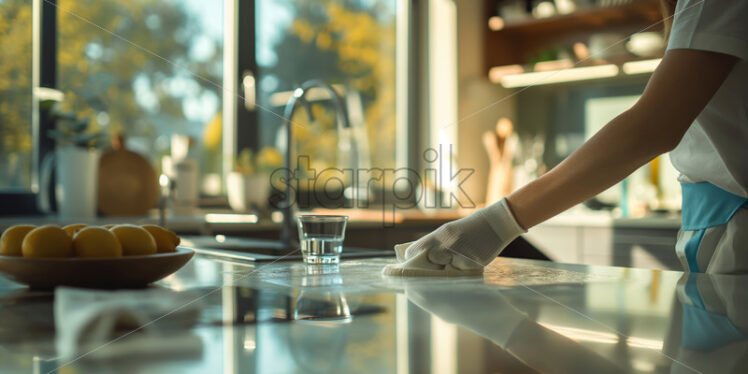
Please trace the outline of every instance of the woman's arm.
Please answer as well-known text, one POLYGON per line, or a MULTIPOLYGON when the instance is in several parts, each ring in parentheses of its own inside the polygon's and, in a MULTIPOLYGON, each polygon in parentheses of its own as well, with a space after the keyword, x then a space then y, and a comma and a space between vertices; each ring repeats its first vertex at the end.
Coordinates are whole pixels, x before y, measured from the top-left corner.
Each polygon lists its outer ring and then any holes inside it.
POLYGON ((634 106, 612 120, 580 148, 555 168, 507 197, 508 203, 517 221, 523 228, 527 229, 567 209, 592 197, 616 183, 658 155, 672 150, 679 142, 688 128, 721 85, 737 61, 735 57, 723 54, 694 50, 681 49, 668 51, 648 83, 642 96, 634 106))

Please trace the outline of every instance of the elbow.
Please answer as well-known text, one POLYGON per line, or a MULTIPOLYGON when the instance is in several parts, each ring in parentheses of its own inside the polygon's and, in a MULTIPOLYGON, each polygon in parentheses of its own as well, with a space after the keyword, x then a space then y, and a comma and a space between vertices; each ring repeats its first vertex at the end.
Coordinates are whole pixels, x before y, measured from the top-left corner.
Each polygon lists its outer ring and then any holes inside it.
POLYGON ((670 132, 659 131, 655 133, 650 132, 646 137, 646 141, 642 142, 642 151, 646 153, 646 158, 653 158, 665 153, 672 151, 680 142, 682 135, 677 134, 670 132))
POLYGON ((657 142, 657 155, 672 151, 680 142, 682 138, 683 134, 679 134, 670 132, 670 133, 663 134, 657 142))
POLYGON ((634 125, 635 131, 640 134, 639 141, 646 145, 649 150, 657 155, 672 151, 680 142, 691 122, 676 116, 663 115, 662 111, 645 110, 645 107, 640 106, 636 106, 628 112, 629 118, 634 125), (658 124, 653 126, 652 124, 658 124))

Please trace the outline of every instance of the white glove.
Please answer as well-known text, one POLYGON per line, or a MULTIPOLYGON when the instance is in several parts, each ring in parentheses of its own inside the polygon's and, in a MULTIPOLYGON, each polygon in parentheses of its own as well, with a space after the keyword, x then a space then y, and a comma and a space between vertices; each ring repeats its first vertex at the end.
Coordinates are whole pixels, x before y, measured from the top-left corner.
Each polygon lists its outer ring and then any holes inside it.
POLYGON ((394 246, 399 263, 386 266, 383 270, 383 275, 422 276, 480 275, 485 267, 511 242, 526 231, 519 225, 508 207, 506 199, 502 200, 490 206, 477 211, 467 217, 447 223, 417 241, 394 246))

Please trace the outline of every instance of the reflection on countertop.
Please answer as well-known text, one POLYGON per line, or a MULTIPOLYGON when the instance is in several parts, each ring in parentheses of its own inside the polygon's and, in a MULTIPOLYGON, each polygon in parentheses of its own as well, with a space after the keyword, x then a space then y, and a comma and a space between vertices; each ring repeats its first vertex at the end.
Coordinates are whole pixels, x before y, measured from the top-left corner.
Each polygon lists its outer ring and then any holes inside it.
MULTIPOLYGON (((0 360, 3 373, 52 372, 64 364, 65 372, 178 372, 182 373, 315 372, 459 373, 466 372, 558 373, 607 372, 739 372, 745 367, 748 349, 748 276, 720 276, 640 269, 558 264, 540 261, 499 258, 490 265, 482 277, 438 278, 387 278, 379 273, 391 259, 344 260, 339 266, 309 266, 296 262, 257 264, 215 260, 198 256, 183 269, 152 287, 190 295, 203 306, 197 324, 188 331, 201 340, 202 351, 189 355, 155 354, 148 357, 129 357, 125 360, 85 357, 73 361, 60 359, 55 348, 54 302, 51 294, 26 289, 0 278, 0 360)), ((154 322, 168 331, 168 316, 154 322)))

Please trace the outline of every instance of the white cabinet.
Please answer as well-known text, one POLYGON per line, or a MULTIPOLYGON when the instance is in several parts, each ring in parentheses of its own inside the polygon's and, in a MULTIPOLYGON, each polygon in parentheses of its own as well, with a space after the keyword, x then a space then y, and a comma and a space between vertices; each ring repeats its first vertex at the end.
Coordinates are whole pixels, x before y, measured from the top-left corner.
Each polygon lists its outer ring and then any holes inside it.
POLYGON ((550 220, 531 229, 524 236, 527 240, 555 262, 634 267, 674 270, 682 270, 674 250, 679 223, 678 219, 660 219, 592 220, 588 219, 574 220, 567 218, 550 220))

